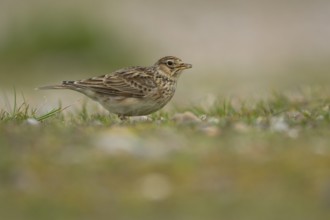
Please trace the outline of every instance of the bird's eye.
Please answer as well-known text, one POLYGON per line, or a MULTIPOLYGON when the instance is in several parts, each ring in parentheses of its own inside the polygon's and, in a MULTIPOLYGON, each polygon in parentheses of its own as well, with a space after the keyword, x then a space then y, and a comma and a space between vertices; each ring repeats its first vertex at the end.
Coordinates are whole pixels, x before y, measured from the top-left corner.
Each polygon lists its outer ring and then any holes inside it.
POLYGON ((173 66, 174 62, 172 60, 168 60, 167 63, 168 66, 173 66))

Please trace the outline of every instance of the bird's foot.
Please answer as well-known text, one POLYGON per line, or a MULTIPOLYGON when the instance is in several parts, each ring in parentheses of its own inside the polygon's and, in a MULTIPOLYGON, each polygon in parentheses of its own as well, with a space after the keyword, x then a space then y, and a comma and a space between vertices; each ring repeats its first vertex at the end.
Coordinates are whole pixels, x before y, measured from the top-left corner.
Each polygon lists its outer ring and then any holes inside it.
POLYGON ((128 121, 129 117, 122 115, 118 115, 119 119, 124 122, 128 121))

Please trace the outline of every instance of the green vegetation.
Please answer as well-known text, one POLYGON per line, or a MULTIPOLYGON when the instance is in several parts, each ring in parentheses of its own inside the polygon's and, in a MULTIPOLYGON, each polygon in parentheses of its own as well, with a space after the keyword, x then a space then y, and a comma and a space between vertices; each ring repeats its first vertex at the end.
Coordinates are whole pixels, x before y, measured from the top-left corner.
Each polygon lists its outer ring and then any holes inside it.
POLYGON ((269 2, 244 2, 206 1, 173 2, 93 1, 61 1, 1 1, 0 47, 0 220, 70 220, 74 219, 119 220, 222 220, 291 220, 330 219, 330 110, 328 26, 328 8, 317 1, 269 2), (178 55, 194 66, 180 81, 176 97, 181 103, 176 107, 122 123, 116 116, 97 110, 96 104, 77 101, 71 105, 71 93, 33 93, 33 88, 66 80, 71 80, 100 75, 131 65, 148 65, 165 55, 178 55), (271 92, 269 88, 280 91, 252 98, 257 91, 271 92), (50 100, 59 97, 61 103, 52 109, 50 100), (199 104, 182 107, 189 101, 199 104))
POLYGON ((150 120, 134 120, 122 123, 116 117, 92 112, 83 106, 79 111, 67 112, 64 106, 39 116, 38 109, 29 106, 26 102, 20 104, 15 102, 7 110, 1 109, 0 117, 0 219, 179 219, 330 219, 330 108, 329 92, 324 89, 309 89, 293 94, 275 94, 267 99, 261 100, 220 100, 208 109, 198 106, 167 112, 162 111, 152 115, 150 120))
POLYGON ((32 16, 27 18, 23 21, 19 19, 11 19, 9 23, 3 31, 3 35, 0 39, 0 76, 6 77, 6 81, 0 81, 0 86, 4 86, 13 85, 17 85, 16 81, 19 81, 20 85, 29 85, 39 80, 58 80, 58 76, 71 76, 77 71, 81 77, 83 73, 85 77, 90 76, 89 69, 103 71, 110 69, 114 69, 134 64, 137 59, 137 47, 129 43, 116 33, 116 29, 109 25, 101 24, 94 19, 76 11, 72 11, 62 12, 60 17, 56 14, 41 12, 37 10, 32 16))
POLYGON ((95 61, 99 66, 102 62, 105 65, 113 64, 118 65, 123 65, 122 61, 117 58, 122 57, 132 58, 124 45, 124 43, 114 31, 110 30, 105 30, 94 21, 90 21, 85 16, 75 12, 71 14, 65 14, 60 17, 37 12, 34 16, 23 22, 16 22, 12 21, 7 30, 4 39, 1 39, 0 46, 0 62, 4 64, 9 64, 20 63, 26 65, 35 62, 44 61, 48 59, 53 62, 59 60, 72 61, 73 58, 84 62, 94 63, 95 61))

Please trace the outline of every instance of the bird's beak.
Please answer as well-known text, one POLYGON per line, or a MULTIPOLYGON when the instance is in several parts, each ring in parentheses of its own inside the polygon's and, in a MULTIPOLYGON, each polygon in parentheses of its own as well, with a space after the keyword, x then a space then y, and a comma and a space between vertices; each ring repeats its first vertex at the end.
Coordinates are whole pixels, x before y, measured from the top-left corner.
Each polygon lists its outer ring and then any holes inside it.
POLYGON ((181 69, 187 69, 192 68, 192 65, 187 63, 181 63, 180 66, 181 69))

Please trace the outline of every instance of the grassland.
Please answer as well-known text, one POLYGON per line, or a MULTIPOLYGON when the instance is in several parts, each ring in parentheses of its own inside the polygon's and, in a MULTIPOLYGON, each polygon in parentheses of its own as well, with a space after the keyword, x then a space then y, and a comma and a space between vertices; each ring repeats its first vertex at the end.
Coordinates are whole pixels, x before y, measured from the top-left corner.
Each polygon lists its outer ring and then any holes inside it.
POLYGON ((324 88, 307 89, 290 94, 274 93, 271 97, 261 100, 229 100, 219 99, 212 107, 205 109, 200 106, 191 106, 185 109, 178 108, 168 112, 162 111, 154 114, 147 118, 121 122, 114 116, 88 111, 84 106, 78 111, 67 113, 64 106, 42 114, 26 103, 18 103, 14 100, 9 109, 0 111, 0 219, 187 219, 191 220, 198 219, 330 219, 330 109, 329 91, 324 88))

